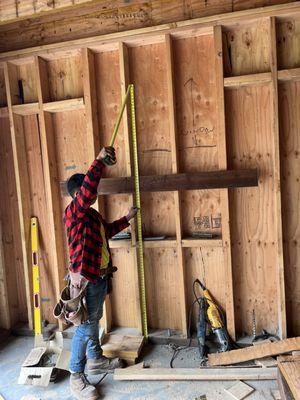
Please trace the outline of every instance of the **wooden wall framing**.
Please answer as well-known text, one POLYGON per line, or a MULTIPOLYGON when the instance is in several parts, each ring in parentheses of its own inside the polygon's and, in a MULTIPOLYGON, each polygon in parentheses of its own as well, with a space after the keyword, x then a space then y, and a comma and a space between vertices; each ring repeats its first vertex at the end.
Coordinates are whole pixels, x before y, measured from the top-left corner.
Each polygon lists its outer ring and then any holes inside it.
MULTIPOLYGON (((0 287, 1 298, 8 294, 9 311, 0 306, 14 323, 27 308, 29 322, 32 322, 28 238, 29 216, 37 215, 41 224, 42 250, 41 276, 44 318, 52 320, 51 310, 62 287, 67 263, 66 240, 61 220, 62 212, 68 201, 60 192, 60 183, 73 173, 86 171, 100 146, 107 144, 128 83, 135 83, 139 166, 141 175, 153 175, 226 169, 259 168, 259 188, 198 190, 146 193, 142 194, 142 209, 145 235, 167 237, 159 241, 145 241, 145 269, 149 328, 153 330, 171 329, 186 336, 188 310, 193 300, 192 282, 199 277, 207 286, 226 313, 228 329, 232 336, 251 332, 254 314, 258 330, 265 329, 282 337, 300 334, 297 314, 300 304, 299 257, 299 101, 300 61, 299 42, 300 4, 254 11, 211 21, 183 22, 176 27, 148 28, 146 32, 131 32, 69 43, 65 49, 48 46, 26 50, 21 54, 0 54, 0 123, 3 128, 0 140, 8 146, 6 152, 12 155, 15 177, 8 178, 10 167, 7 157, 0 178, 9 188, 14 214, 9 214, 5 206, 1 208, 6 285, 0 287), (198 231, 214 234, 211 240, 198 239, 193 236, 198 231), (12 247, 6 245, 9 239, 8 225, 14 228, 12 247), (6 261, 12 248, 18 262, 14 264, 6 261), (18 287, 18 299, 11 299, 12 284, 18 287), (8 274, 12 267, 17 271, 22 280, 8 274), (24 99, 20 98, 18 82, 22 82, 24 99)), ((114 263, 120 267, 114 281, 114 291, 106 305, 104 324, 108 330, 114 326, 131 327, 141 330, 141 315, 138 290, 135 227, 131 224, 132 240, 111 241, 114 263)), ((105 177, 124 177, 132 175, 129 120, 126 113, 116 144, 118 162, 115 167, 106 170, 105 177)), ((134 201, 131 194, 114 194, 99 199, 98 207, 108 220, 119 218, 134 201)))
POLYGON ((224 13, 292 2, 290 0, 221 0, 198 1, 186 0, 113 0, 25 0, 20 1, 12 0, 1 0, 0 7, 0 52, 7 51, 72 40, 85 37, 146 27, 192 19, 224 13), (19 40, 21 32, 23 40, 19 40))

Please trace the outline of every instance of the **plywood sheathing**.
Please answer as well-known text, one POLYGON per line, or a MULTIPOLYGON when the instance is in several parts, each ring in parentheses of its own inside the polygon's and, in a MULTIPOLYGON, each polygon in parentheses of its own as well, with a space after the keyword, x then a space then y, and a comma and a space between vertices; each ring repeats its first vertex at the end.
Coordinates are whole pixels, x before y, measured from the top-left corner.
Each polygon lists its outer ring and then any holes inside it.
POLYGON ((299 290, 300 284, 298 271, 300 267, 300 243, 299 239, 300 229, 300 225, 299 221, 300 217, 299 203, 300 183, 300 138, 300 82, 287 82, 279 85, 279 105, 281 111, 279 115, 280 129, 281 164, 282 184, 282 203, 283 209, 282 213, 283 229, 283 245, 285 264, 286 301, 288 320, 288 329, 291 334, 298 334, 300 327, 300 322, 298 317, 300 310, 300 294, 299 290))
MULTIPOLYGON (((18 108, 18 115, 13 110, 11 100, 8 105, 9 117, 21 133, 21 120, 36 130, 31 113, 35 108, 28 102, 38 100, 38 110, 41 120, 45 119, 45 138, 51 138, 51 150, 56 160, 48 178, 48 191, 57 190, 57 184, 75 172, 85 172, 100 145, 107 143, 121 102, 121 92, 129 81, 135 82, 137 97, 138 141, 141 172, 159 174, 219 168, 226 160, 225 148, 228 153, 228 168, 258 167, 260 175, 259 189, 239 189, 229 193, 230 242, 225 237, 224 223, 228 223, 228 216, 224 218, 224 199, 220 195, 220 190, 143 195, 144 219, 146 234, 168 234, 170 241, 145 245, 146 273, 149 281, 147 298, 150 327, 180 329, 184 334, 186 329, 185 314, 191 300, 190 294, 193 277, 201 277, 222 307, 237 325, 237 330, 251 332, 253 309, 256 315, 257 327, 284 334, 284 301, 282 289, 283 281, 276 278, 282 269, 280 258, 280 211, 278 207, 279 172, 275 109, 276 103, 275 26, 262 10, 263 18, 256 14, 257 20, 247 22, 245 13, 243 24, 224 27, 225 37, 232 33, 235 39, 231 46, 236 46, 231 61, 235 80, 225 94, 226 136, 224 126, 221 136, 222 112, 222 71, 216 61, 219 56, 217 36, 222 37, 221 32, 211 27, 190 29, 188 33, 174 29, 170 36, 148 31, 149 41, 137 38, 127 44, 116 42, 111 47, 94 47, 95 52, 89 51, 94 80, 91 103, 96 111, 87 113, 86 67, 82 57, 86 50, 67 51, 63 54, 40 50, 41 93, 36 93, 39 81, 28 85, 29 91, 25 92, 25 105, 20 104, 16 82, 21 75, 24 82, 35 82, 28 65, 33 60, 11 60, 7 66, 12 75, 7 74, 9 92, 18 108), (192 233, 200 229, 221 233, 223 237, 211 242, 190 240, 192 233), (79 103, 73 111, 63 105, 63 112, 58 112, 59 102, 47 113, 44 103, 58 101, 72 101, 77 99, 79 103), (225 263, 224 242, 231 248, 233 273, 233 290, 228 290, 231 263, 225 263), (254 73, 249 82, 240 87, 238 77, 254 73), (93 112, 99 119, 92 129, 88 122, 93 112), (239 46, 246 53, 242 63, 237 55, 239 46), (235 304, 228 302, 228 294, 234 296, 235 304), (189 146, 191 140, 193 149, 182 149, 189 146), (168 48, 172 50, 172 65, 168 48), (26 108, 26 115, 19 115, 26 108)), ((111 299, 112 324, 139 327, 140 315, 136 290, 136 248, 134 240, 128 243, 113 243, 113 252, 121 270, 113 280, 116 290, 111 299), (119 299, 132 299, 127 305, 119 299)), ((115 169, 108 170, 107 176, 127 176, 131 174, 128 128, 125 124, 117 141, 119 161, 115 169)), ((106 197, 102 205, 108 220, 122 215, 132 200, 131 195, 115 195, 106 197)), ((57 294, 61 276, 67 265, 67 251, 63 248, 61 256, 65 260, 51 278, 57 294)), ((54 196, 51 201, 55 215, 60 215, 66 204, 66 198, 54 196)), ((278 73, 280 79, 297 79, 299 75, 296 69, 291 74, 288 70, 278 73)), ((64 244, 65 236, 62 230, 56 230, 57 241, 64 244)), ((278 50, 278 64, 282 65, 282 56, 278 50)), ((15 154, 15 166, 20 160, 20 154, 15 154)), ((289 301, 295 306, 298 302, 291 297, 289 301)), ((6 103, 5 95, 1 95, 1 102, 6 103)), ((288 101, 288 111, 293 107, 288 101)))
POLYGON ((258 1, 248 0, 211 0, 205 3, 196 1, 165 1, 153 0, 145 2, 141 0, 131 0, 129 4, 123 1, 93 0, 95 1, 77 0, 75 5, 73 0, 48 1, 40 0, 23 0, 19 3, 12 0, 2 0, 0 7, 0 18, 3 26, 2 36, 0 41, 2 46, 6 49, 31 47, 35 45, 71 40, 81 37, 85 37, 112 32, 121 31, 166 23, 173 23, 179 21, 247 9, 260 7, 289 2, 289 0, 262 0, 258 1), (22 31, 22 41, 18 40, 20 31, 22 31))

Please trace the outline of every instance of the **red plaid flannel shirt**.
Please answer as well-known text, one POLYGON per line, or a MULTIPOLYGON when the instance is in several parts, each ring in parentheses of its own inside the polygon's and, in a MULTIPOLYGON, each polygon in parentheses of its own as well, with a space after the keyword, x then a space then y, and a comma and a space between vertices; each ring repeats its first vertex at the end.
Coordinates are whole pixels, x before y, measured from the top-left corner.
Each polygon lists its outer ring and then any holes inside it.
POLYGON ((64 214, 64 222, 67 232, 70 261, 69 269, 73 272, 80 272, 88 281, 95 282, 99 276, 107 273, 112 265, 110 256, 110 263, 107 269, 101 269, 101 254, 103 241, 101 235, 101 223, 103 224, 107 240, 130 225, 125 216, 111 223, 107 223, 97 211, 90 206, 96 201, 98 185, 105 167, 102 161, 96 159, 92 164, 87 173, 80 189, 73 200, 67 207, 64 214))

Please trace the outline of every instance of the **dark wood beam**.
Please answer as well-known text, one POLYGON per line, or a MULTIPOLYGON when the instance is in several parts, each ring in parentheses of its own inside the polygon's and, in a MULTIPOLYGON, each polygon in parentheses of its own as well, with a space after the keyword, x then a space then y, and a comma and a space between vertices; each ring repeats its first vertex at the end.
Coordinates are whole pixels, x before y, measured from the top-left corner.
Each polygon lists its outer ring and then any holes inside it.
MULTIPOLYGON (((258 173, 256 169, 247 169, 243 170, 209 171, 205 172, 172 174, 168 175, 140 176, 140 192, 160 192, 165 191, 188 190, 210 189, 227 188, 247 187, 258 186, 258 173)), ((134 193, 134 182, 133 177, 123 177, 119 178, 102 178, 98 190, 99 195, 119 194, 130 193, 134 193)), ((66 195, 66 183, 62 181, 61 186, 62 193, 66 195)))

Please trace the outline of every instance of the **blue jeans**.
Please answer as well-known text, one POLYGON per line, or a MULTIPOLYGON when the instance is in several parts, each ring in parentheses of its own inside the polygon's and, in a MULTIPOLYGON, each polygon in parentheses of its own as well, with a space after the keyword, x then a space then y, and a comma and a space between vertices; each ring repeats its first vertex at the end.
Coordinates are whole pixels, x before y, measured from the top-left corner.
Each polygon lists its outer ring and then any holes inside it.
POLYGON ((102 356, 102 350, 99 341, 99 322, 103 313, 103 306, 106 294, 107 294, 107 277, 103 278, 99 277, 96 283, 89 282, 87 286, 86 297, 86 301, 89 319, 87 321, 76 328, 72 341, 72 345, 70 365, 70 373, 83 372, 86 364, 86 356, 90 359, 96 359, 102 356))

